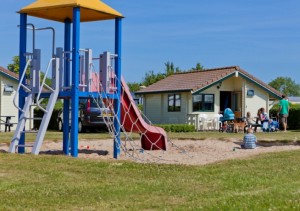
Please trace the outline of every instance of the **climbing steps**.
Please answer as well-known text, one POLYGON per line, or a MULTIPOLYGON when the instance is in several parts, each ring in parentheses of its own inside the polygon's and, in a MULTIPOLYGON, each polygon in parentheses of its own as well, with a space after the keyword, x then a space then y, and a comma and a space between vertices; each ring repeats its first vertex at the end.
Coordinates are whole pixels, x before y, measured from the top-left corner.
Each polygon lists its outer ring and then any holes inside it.
POLYGON ((59 91, 59 72, 58 74, 59 66, 59 58, 51 58, 48 64, 48 66, 41 84, 40 85, 39 76, 40 74, 38 69, 31 70, 30 77, 31 81, 29 86, 22 84, 25 74, 26 70, 30 62, 32 64, 30 68, 34 68, 34 61, 28 60, 25 69, 18 86, 14 100, 14 104, 19 110, 21 114, 13 137, 9 149, 9 153, 15 153, 19 147, 32 147, 31 154, 39 154, 40 149, 44 139, 46 131, 48 127, 53 110, 58 97, 59 91), (44 112, 39 129, 38 131, 32 130, 25 130, 25 125, 27 120, 33 120, 41 118, 35 118, 30 116, 30 110, 31 106, 36 106, 44 112), (37 133, 36 138, 33 145, 23 144, 19 144, 20 138, 23 133, 37 133), (23 108, 17 106, 16 100, 21 91, 25 91, 27 94, 23 108), (49 99, 47 103, 46 107, 41 105, 43 98, 41 98, 42 93, 49 93, 50 95, 49 99), (50 86, 45 83, 47 75, 50 69, 52 66, 52 86, 50 86))

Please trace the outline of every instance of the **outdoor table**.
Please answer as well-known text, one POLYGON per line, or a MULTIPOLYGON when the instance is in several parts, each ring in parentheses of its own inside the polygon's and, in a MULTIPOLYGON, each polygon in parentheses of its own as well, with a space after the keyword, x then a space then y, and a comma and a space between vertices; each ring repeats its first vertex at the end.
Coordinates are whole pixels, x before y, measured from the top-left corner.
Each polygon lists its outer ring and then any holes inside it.
POLYGON ((14 125, 10 122, 12 117, 16 117, 15 116, 7 115, 4 116, 0 116, 0 122, 1 120, 0 124, 6 125, 5 126, 5 132, 7 132, 7 127, 9 132, 11 131, 11 127, 14 125), (5 120, 1 119, 4 118, 5 118, 5 120))

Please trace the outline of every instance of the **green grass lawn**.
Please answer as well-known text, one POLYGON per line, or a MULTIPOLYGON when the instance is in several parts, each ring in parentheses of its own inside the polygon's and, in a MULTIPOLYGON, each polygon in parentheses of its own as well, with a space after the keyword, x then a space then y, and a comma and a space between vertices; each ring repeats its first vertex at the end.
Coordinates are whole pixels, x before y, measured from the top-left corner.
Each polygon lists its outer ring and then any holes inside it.
MULTIPOLYGON (((0 210, 202 210, 300 210, 300 151, 292 151, 288 152, 271 153, 244 160, 233 160, 202 166, 194 166, 155 164, 140 164, 132 162, 88 160, 62 156, 43 155, 35 156, 30 154, 22 155, 0 153, 0 210)), ((235 136, 240 137, 244 134, 232 134, 208 132, 204 133, 168 134, 171 139, 200 139, 212 138, 225 140, 235 136)), ((259 139, 269 141, 281 141, 300 140, 299 131, 290 131, 286 133, 256 133, 259 139)), ((80 138, 87 139, 109 138, 108 134, 91 133, 93 134, 80 134, 80 138)), ((56 132, 47 132, 46 140, 61 140, 62 133, 56 132)), ((1 133, 0 142, 5 143, 11 139, 12 133, 1 133)))
POLYGON ((211 210, 300 210, 300 158, 299 151, 270 153, 246 160, 234 160, 203 166, 184 166, 174 165, 140 164, 129 162, 113 161, 115 162, 78 159, 68 157, 43 155, 38 156, 30 155, 19 155, 0 153, 0 210, 196 210, 200 209, 211 210))

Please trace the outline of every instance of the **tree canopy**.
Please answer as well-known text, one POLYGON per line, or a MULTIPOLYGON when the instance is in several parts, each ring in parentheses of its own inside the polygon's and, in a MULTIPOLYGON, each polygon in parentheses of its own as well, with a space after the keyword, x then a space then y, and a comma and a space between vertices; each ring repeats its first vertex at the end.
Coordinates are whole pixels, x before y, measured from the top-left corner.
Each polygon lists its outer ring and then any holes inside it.
POLYGON ((180 67, 175 67, 174 63, 169 61, 165 63, 165 68, 164 73, 158 72, 160 73, 154 73, 154 71, 152 70, 145 73, 145 77, 143 79, 140 83, 135 82, 131 83, 128 83, 128 85, 131 91, 138 91, 140 88, 140 86, 148 86, 161 80, 167 77, 176 73, 178 73, 190 71, 199 71, 204 70, 204 67, 199 63, 196 64, 195 68, 191 68, 191 69, 186 71, 179 68, 180 67))
POLYGON ((277 77, 277 78, 270 82, 269 85, 275 89, 279 91, 287 96, 300 96, 300 85, 295 82, 292 78, 288 77, 277 77))
POLYGON ((9 64, 8 63, 7 69, 14 73, 19 74, 19 56, 14 56, 12 60, 13 63, 9 64))
POLYGON ((169 76, 175 73, 183 72, 177 67, 175 69, 174 63, 172 62, 166 62, 165 65, 165 73, 160 73, 155 74, 154 71, 149 71, 145 73, 145 78, 144 76, 142 83, 141 81, 141 85, 146 86, 148 86, 169 76))
MULTIPOLYGON (((11 64, 8 64, 7 69, 17 74, 19 74, 19 56, 14 56, 11 64)), ((51 83, 51 78, 48 78, 47 76, 45 83, 50 86, 52 82, 51 83)), ((30 65, 29 65, 26 71, 26 76, 28 79, 30 72, 30 65)), ((41 80, 42 80, 45 74, 41 70, 41 80)))

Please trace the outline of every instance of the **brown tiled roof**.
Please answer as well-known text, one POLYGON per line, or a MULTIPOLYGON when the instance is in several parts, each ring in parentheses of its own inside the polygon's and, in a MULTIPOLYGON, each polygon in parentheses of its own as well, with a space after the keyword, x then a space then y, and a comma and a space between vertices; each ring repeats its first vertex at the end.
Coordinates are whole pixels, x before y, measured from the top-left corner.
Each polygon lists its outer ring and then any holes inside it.
POLYGON ((4 68, 5 67, 0 66, 0 72, 7 76, 8 76, 17 80, 19 80, 19 75, 9 70, 4 68))
POLYGON ((216 68, 212 69, 208 69, 200 71, 195 71, 189 72, 177 73, 155 83, 135 93, 138 94, 155 93, 161 92, 182 91, 190 91, 194 92, 208 88, 213 84, 217 83, 233 75, 236 71, 239 72, 239 76, 241 76, 251 80, 275 95, 279 97, 282 95, 278 91, 268 85, 260 80, 256 78, 238 66, 232 66, 230 67, 216 68))

